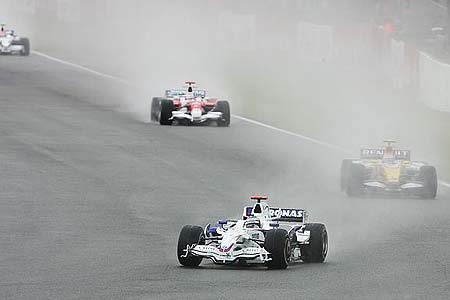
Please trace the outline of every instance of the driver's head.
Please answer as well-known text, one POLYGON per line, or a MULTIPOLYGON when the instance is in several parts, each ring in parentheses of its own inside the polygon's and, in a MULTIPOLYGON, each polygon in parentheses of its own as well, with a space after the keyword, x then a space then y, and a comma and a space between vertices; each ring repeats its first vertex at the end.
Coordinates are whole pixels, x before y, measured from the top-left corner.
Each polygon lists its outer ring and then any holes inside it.
POLYGON ((251 218, 247 220, 244 225, 246 229, 247 228, 259 228, 261 227, 261 223, 259 219, 255 218, 251 218))
POLYGON ((390 145, 386 145, 388 146, 385 146, 383 155, 383 159, 394 159, 394 151, 392 146, 390 145))
POLYGON ((193 88, 191 84, 190 83, 187 89, 186 98, 193 98, 194 94, 193 93, 193 88))

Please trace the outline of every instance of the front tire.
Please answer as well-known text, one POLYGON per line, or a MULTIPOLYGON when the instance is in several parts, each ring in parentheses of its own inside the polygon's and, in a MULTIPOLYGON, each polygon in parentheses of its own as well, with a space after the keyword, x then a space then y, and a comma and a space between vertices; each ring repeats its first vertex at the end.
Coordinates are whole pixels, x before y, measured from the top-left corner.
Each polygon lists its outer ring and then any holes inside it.
POLYGON ((218 126, 223 127, 227 127, 230 125, 231 115, 230 110, 230 106, 228 101, 218 101, 216 105, 215 111, 223 113, 222 114, 222 119, 218 120, 218 126))
POLYGON ((431 166, 424 166, 420 167, 419 180, 423 182, 425 186, 421 189, 420 193, 420 197, 424 199, 432 199, 436 198, 438 185, 437 174, 435 167, 431 166))
POLYGON ((158 122, 160 118, 161 106, 161 102, 162 98, 156 97, 155 96, 152 100, 151 109, 151 121, 158 122))
POLYGON ((328 236, 326 228, 324 224, 318 223, 309 223, 305 225, 305 230, 310 231, 310 237, 309 244, 303 245, 300 246, 300 249, 303 261, 309 263, 323 263, 325 260, 328 253, 328 236))
POLYGON ((272 229, 266 233, 264 247, 267 251, 271 253, 272 260, 268 261, 266 264, 269 269, 283 269, 287 268, 291 258, 291 242, 288 235, 287 231, 283 229, 272 229))
POLYGON ((196 267, 200 265, 203 258, 189 254, 187 257, 184 257, 186 249, 188 245, 199 244, 204 244, 204 238, 203 240, 204 235, 202 227, 198 226, 190 225, 185 225, 182 229, 179 236, 177 248, 177 254, 179 263, 184 266, 191 267, 196 267))
POLYGON ((172 116, 172 111, 174 110, 174 106, 173 101, 169 100, 161 100, 161 109, 160 120, 159 120, 161 125, 172 125, 172 120, 170 119, 172 116))
POLYGON ((364 186, 365 168, 363 165, 359 164, 351 164, 349 168, 348 180, 346 188, 346 192, 349 197, 355 197, 360 196, 363 192, 364 186))
POLYGON ((30 42, 28 38, 21 38, 20 40, 21 46, 22 44, 24 48, 22 52, 21 51, 21 56, 29 56, 30 54, 30 42))
POLYGON ((345 159, 342 161, 341 168, 341 184, 340 182, 341 187, 341 191, 346 191, 347 189, 349 178, 350 168, 353 162, 353 160, 349 159, 345 159))

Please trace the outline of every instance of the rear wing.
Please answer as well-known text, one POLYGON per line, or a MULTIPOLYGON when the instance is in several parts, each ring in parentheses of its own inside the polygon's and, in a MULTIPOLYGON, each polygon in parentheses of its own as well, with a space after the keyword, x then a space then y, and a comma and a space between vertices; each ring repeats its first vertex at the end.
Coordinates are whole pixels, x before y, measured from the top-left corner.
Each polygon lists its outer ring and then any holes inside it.
MULTIPOLYGON (((290 222, 303 223, 307 221, 308 215, 307 211, 303 209, 287 208, 278 208, 270 207, 269 210, 270 217, 277 221, 284 222, 290 222)), ((244 208, 243 218, 245 219, 249 217, 253 216, 253 207, 249 206, 244 208)))
MULTIPOLYGON (((382 159, 384 155, 384 149, 371 149, 367 148, 365 149, 361 149, 360 155, 361 159, 382 159)), ((411 158, 411 151, 407 150, 399 150, 395 149, 393 150, 394 154, 394 158, 398 160, 410 160, 411 158)))
MULTIPOLYGON (((165 95, 166 98, 176 98, 185 97, 187 96, 187 92, 186 90, 178 89, 169 89, 171 90, 166 90, 165 95)), ((193 90, 193 96, 196 98, 206 98, 206 90, 193 90)))

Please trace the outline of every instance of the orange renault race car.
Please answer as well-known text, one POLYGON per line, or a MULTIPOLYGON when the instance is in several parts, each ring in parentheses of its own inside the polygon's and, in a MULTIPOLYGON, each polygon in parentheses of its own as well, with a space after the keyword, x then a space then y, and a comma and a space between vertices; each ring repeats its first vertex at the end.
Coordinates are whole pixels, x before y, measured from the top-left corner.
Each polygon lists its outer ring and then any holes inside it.
POLYGON ((341 168, 341 189, 347 193, 349 197, 359 196, 365 193, 400 193, 413 196, 417 196, 426 199, 432 199, 436 197, 438 184, 437 176, 435 167, 419 161, 411 161, 411 152, 408 150, 401 150, 393 148, 394 141, 386 140, 384 148, 377 149, 361 149, 361 157, 358 159, 347 159, 343 160, 341 168))

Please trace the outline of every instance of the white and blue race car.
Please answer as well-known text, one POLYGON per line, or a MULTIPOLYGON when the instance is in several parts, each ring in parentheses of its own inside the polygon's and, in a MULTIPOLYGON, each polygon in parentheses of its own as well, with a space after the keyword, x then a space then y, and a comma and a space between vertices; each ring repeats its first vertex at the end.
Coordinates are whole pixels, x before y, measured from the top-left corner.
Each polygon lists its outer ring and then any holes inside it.
POLYGON ((217 222, 213 227, 209 224, 203 228, 199 226, 187 225, 182 228, 179 237, 177 251, 179 261, 181 265, 189 267, 199 266, 203 258, 211 259, 215 264, 231 265, 260 264, 266 265, 270 269, 284 269, 291 263, 301 261, 315 263, 320 263, 324 262, 328 252, 328 235, 325 225, 320 223, 307 223, 308 215, 304 209, 270 208, 266 201, 269 198, 262 196, 254 196, 250 198, 256 201, 253 207, 245 207, 241 220, 226 220, 217 222))

